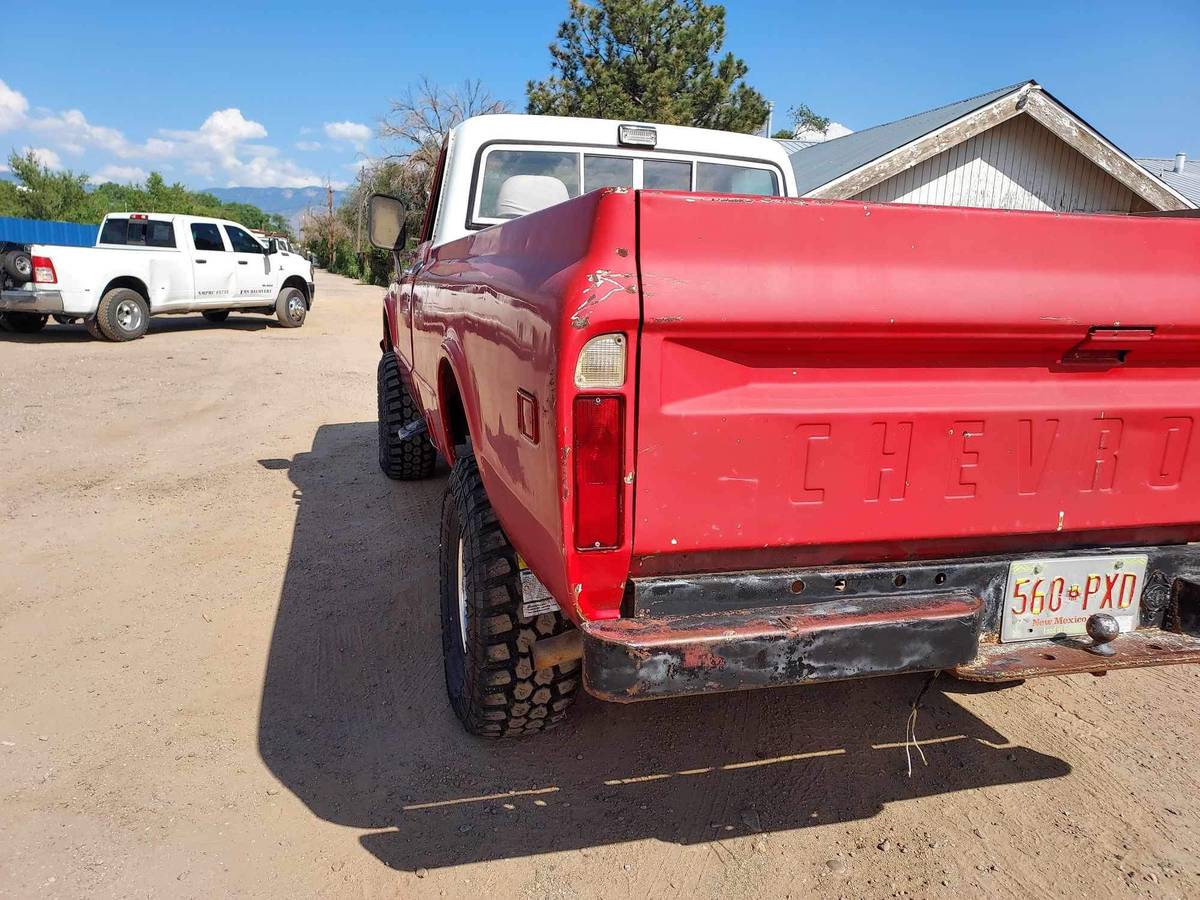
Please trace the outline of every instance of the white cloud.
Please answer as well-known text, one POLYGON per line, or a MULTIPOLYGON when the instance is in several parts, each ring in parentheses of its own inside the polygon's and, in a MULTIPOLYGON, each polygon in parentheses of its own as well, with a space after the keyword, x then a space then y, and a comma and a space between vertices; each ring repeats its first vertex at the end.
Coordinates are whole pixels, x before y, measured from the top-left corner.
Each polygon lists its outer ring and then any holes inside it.
POLYGON ((825 132, 816 131, 811 129, 798 131, 794 134, 794 140, 808 141, 817 143, 852 134, 853 130, 837 122, 831 122, 825 132))
MULTIPOLYGON (((31 112, 27 99, 0 80, 0 132, 20 127, 35 135, 45 144, 35 149, 40 161, 51 168, 62 168, 62 154, 108 157, 115 162, 101 167, 92 180, 145 180, 147 169, 170 170, 178 168, 200 183, 258 187, 308 187, 322 182, 315 173, 282 156, 278 148, 264 142, 269 133, 263 124, 248 118, 236 107, 215 110, 194 130, 163 129, 143 142, 131 140, 120 130, 90 122, 81 110, 71 109, 58 112, 40 109, 31 112)), ((360 135, 356 127, 370 135, 370 129, 347 122, 335 124, 339 134, 360 135)))
POLYGON ((65 111, 58 115, 44 114, 29 121, 30 129, 50 139, 60 148, 75 155, 80 155, 89 147, 100 149, 123 159, 145 154, 144 148, 134 145, 118 130, 89 123, 81 111, 74 109, 65 111))
POLYGON ((19 92, 9 87, 4 81, 0 79, 0 132, 15 129, 24 123, 29 107, 27 99, 19 92))
POLYGON ((303 140, 295 143, 295 148, 302 151, 311 152, 320 150, 322 146, 320 142, 314 141, 303 140))
POLYGON ((4 173, 10 171, 8 166, 2 163, 0 163, 0 173, 4 173))
POLYGON ((372 129, 365 124, 348 121, 325 123, 324 132, 331 139, 348 142, 360 149, 371 137, 373 133, 372 129))
POLYGON ((271 187, 304 187, 319 183, 320 179, 313 173, 280 155, 278 149, 269 145, 250 143, 268 137, 267 129, 260 123, 245 118, 239 109, 230 108, 213 112, 196 131, 163 130, 160 151, 163 156, 184 161, 190 173, 206 180, 223 180, 226 186, 271 187))
POLYGON ((54 151, 48 148, 30 147, 26 147, 21 151, 23 156, 32 153, 38 164, 51 170, 59 170, 63 168, 60 156, 54 151))
POLYGON ((103 184, 109 182, 124 183, 144 182, 148 177, 149 173, 145 170, 135 166, 109 165, 102 168, 89 179, 93 184, 103 184))

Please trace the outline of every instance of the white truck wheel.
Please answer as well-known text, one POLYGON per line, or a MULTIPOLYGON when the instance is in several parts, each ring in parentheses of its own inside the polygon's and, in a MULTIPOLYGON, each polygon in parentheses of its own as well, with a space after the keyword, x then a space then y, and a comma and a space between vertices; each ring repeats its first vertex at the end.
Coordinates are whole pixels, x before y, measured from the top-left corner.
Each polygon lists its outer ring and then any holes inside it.
POLYGON ((275 312, 279 321, 284 327, 295 328, 303 325, 307 312, 307 302, 303 294, 299 289, 292 287, 285 287, 279 293, 275 307, 275 312))
POLYGON ((108 339, 115 342, 123 342, 137 339, 144 335, 148 327, 149 319, 149 307, 144 297, 136 291, 128 288, 114 288, 106 293, 101 300, 97 310, 96 321, 100 332, 108 339))

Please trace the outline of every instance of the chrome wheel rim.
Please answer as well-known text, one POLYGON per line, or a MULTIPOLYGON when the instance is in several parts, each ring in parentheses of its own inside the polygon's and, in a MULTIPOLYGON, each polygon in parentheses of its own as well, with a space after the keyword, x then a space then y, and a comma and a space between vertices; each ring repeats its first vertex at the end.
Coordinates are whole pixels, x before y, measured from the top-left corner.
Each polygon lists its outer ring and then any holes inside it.
POLYGON ((306 312, 304 298, 294 291, 289 297, 287 307, 288 317, 295 322, 301 322, 304 318, 306 312))
POLYGON ((131 299, 124 299, 118 303, 115 312, 115 316, 117 323, 123 331, 130 332, 135 331, 140 328, 143 322, 143 314, 140 304, 131 299))
POLYGON ((32 261, 24 257, 18 257, 15 263, 15 267, 19 275, 23 277, 29 276, 32 272, 32 261))
POLYGON ((464 543, 461 537, 458 543, 457 562, 457 590, 461 646, 465 655, 467 646, 467 608, 465 578, 463 558, 464 550, 464 543))

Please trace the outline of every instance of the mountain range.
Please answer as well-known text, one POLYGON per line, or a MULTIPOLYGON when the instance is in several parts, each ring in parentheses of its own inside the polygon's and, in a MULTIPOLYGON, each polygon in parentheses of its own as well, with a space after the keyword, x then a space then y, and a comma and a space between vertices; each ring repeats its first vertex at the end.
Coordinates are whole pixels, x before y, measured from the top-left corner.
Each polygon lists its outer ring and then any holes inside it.
MULTIPOLYGON (((296 229, 301 215, 306 209, 322 210, 326 208, 327 202, 326 189, 320 185, 300 188, 248 187, 204 188, 204 192, 215 196, 224 202, 237 202, 251 204, 268 213, 274 213, 284 216, 292 225, 296 229)), ((333 200, 335 209, 341 204, 345 196, 345 192, 335 190, 333 200)))
MULTIPOLYGON (((322 210, 326 208, 327 202, 326 190, 323 186, 315 185, 301 188, 249 187, 206 188, 198 189, 215 196, 224 202, 239 202, 253 205, 268 213, 276 213, 285 217, 297 231, 300 217, 304 211, 309 209, 322 210)), ((346 192, 335 190, 333 201, 336 209, 346 197, 346 192)), ((9 172, 0 172, 0 180, 15 181, 15 177, 9 172)))

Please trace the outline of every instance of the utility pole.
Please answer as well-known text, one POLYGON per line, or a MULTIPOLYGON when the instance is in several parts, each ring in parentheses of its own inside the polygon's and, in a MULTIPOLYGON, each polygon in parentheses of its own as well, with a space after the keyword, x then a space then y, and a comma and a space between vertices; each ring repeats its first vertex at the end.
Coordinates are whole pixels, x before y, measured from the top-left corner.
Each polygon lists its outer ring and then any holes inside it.
POLYGON ((328 218, 327 222, 328 234, 328 250, 329 266, 332 270, 334 263, 334 230, 333 207, 333 190, 328 181, 326 185, 327 191, 327 208, 328 218))

